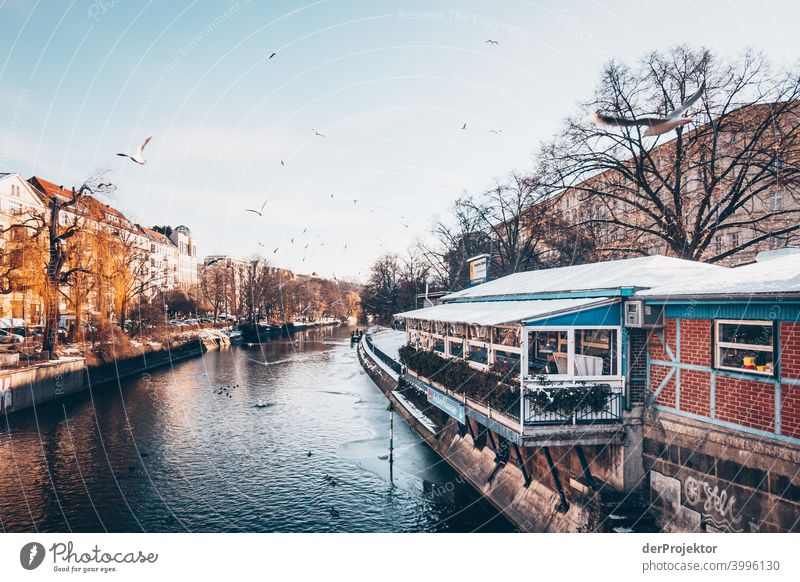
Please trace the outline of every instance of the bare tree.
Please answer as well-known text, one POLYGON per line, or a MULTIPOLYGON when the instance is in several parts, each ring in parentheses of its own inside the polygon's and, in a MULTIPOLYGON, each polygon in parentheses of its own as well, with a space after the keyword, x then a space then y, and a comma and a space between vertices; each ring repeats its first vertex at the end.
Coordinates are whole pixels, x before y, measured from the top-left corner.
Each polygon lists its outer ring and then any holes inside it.
POLYGON ((558 198, 573 198, 580 212, 571 221, 577 225, 591 225, 604 250, 648 254, 655 248, 683 258, 716 262, 757 246, 771 238, 788 236, 800 229, 798 200, 800 128, 800 77, 797 70, 775 72, 763 56, 749 52, 735 62, 722 61, 709 51, 677 47, 665 53, 649 53, 636 70, 614 61, 605 68, 593 99, 586 103, 586 109, 628 118, 662 115, 673 110, 704 83, 705 95, 688 114, 694 118, 696 126, 654 138, 643 136, 646 126, 613 127, 597 126, 582 118, 569 119, 561 135, 542 149, 543 176, 558 198))
POLYGON ((114 190, 114 185, 100 182, 102 176, 95 176, 76 189, 74 187, 64 201, 58 194, 46 198, 47 211, 39 214, 33 214, 13 227, 25 229, 31 238, 39 240, 43 239, 47 248, 47 261, 45 269, 44 303, 45 319, 44 335, 42 351, 48 354, 50 358, 57 358, 58 326, 60 317, 58 296, 62 285, 71 285, 74 273, 86 271, 83 266, 65 267, 69 253, 68 241, 82 230, 87 222, 80 206, 84 198, 97 194, 108 194, 114 190), (62 220, 62 211, 71 210, 68 215, 62 220))

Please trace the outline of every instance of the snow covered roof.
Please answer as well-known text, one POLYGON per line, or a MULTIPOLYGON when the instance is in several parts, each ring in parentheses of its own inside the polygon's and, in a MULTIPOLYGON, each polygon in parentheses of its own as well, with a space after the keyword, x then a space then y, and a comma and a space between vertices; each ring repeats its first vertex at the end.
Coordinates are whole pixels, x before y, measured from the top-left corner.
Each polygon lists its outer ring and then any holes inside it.
POLYGON ((513 301, 493 301, 458 303, 448 303, 426 308, 395 314, 400 317, 454 323, 460 323, 490 326, 532 320, 556 314, 561 314, 584 309, 590 306, 606 304, 610 301, 604 298, 579 298, 575 299, 552 299, 513 301))
POLYGON ((712 295, 737 296, 748 296, 760 294, 800 294, 800 252, 778 253, 762 258, 756 263, 734 268, 726 269, 703 278, 694 279, 690 282, 678 280, 667 280, 664 284, 636 293, 637 296, 663 298, 712 295))
POLYGON ((532 295, 548 293, 571 293, 592 291, 617 290, 624 288, 649 288, 667 281, 679 281, 684 285, 692 281, 706 278, 715 273, 728 271, 728 268, 669 257, 657 255, 652 256, 595 263, 517 273, 448 295, 442 299, 448 301, 471 298, 513 295, 532 295))

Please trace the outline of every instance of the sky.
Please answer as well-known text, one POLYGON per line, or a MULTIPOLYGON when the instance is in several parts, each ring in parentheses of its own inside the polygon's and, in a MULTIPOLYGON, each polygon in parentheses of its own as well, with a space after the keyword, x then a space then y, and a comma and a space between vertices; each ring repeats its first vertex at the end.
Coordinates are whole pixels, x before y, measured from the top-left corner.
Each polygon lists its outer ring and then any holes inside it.
POLYGON ((257 255, 296 272, 365 279, 371 263, 386 251, 402 252, 430 231, 431 224, 464 192, 479 192, 513 171, 531 168, 533 154, 591 94, 604 64, 613 59, 634 64, 648 52, 680 44, 708 48, 731 59, 749 47, 762 51, 779 65, 794 64, 800 53, 800 39, 795 30, 800 11, 798 3, 759 0, 671 2, 387 1, 322 0, 306 2, 256 1, 135 2, 128 0, 0 1, 0 171, 36 175, 65 186, 77 186, 101 170, 118 188, 108 202, 142 225, 183 224, 192 230, 200 255, 225 254, 245 260, 257 255), (132 152, 145 136, 154 136, 144 153, 148 163, 141 167, 114 153, 132 152), (244 209, 259 208, 266 201, 262 218, 244 209))

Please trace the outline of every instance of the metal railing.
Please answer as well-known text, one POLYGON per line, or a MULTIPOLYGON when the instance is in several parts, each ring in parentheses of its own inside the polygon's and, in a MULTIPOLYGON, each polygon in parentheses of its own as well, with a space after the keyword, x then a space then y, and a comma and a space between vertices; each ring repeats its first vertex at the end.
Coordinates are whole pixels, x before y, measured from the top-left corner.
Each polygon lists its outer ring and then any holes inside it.
POLYGON ((529 425, 578 425, 616 423, 621 421, 624 404, 624 394, 620 392, 611 392, 602 408, 597 411, 587 406, 578 408, 571 412, 567 412, 555 410, 543 410, 533 404, 529 394, 524 395, 525 401, 523 405, 524 424, 529 425))
POLYGON ((403 368, 401 364, 386 354, 374 345, 369 334, 364 335, 366 345, 373 355, 379 359, 391 369, 398 374, 403 374, 403 368))

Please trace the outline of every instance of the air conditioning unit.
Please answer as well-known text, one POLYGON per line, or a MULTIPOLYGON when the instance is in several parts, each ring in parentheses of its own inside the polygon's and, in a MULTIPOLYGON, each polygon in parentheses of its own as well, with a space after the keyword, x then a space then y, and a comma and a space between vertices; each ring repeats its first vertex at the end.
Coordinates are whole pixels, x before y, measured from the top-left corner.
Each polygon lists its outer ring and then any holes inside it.
POLYGON ((624 326, 631 328, 646 328, 650 329, 663 327, 663 306, 646 305, 644 301, 636 300, 624 302, 624 326))

